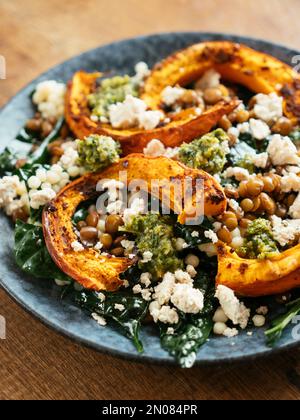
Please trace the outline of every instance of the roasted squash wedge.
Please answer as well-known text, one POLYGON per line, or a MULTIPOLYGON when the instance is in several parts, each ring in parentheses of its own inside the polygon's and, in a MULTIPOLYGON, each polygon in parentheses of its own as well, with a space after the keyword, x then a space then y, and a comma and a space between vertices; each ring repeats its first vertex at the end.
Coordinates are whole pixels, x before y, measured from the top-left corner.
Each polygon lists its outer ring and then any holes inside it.
POLYGON ((292 289, 300 286, 300 245, 293 247, 269 259, 262 260, 241 258, 229 247, 223 243, 219 242, 217 246, 218 252, 218 273, 216 279, 217 286, 221 284, 230 288, 235 291, 238 295, 250 297, 254 297, 284 293, 292 289))
POLYGON ((243 45, 225 41, 212 41, 193 45, 167 58, 156 66, 145 82, 144 91, 141 97, 151 109, 159 109, 161 102, 161 93, 167 85, 185 85, 201 77, 208 69, 213 68, 220 73, 225 80, 243 85, 255 93, 267 93, 275 92, 284 97, 284 107, 286 116, 296 123, 300 121, 300 75, 289 66, 275 58, 264 53, 259 52, 243 45))
POLYGON ((65 115, 67 123, 75 135, 81 139, 90 134, 97 134, 110 136, 121 143, 122 150, 124 156, 131 153, 142 152, 150 140, 154 139, 159 139, 168 147, 176 147, 185 141, 187 142, 210 131, 224 115, 233 111, 239 103, 236 99, 229 102, 223 101, 212 107, 199 116, 194 108, 187 109, 178 114, 171 122, 163 126, 152 130, 130 129, 125 130, 113 128, 110 124, 95 122, 90 119, 90 112, 88 104, 87 96, 95 90, 96 86, 96 81, 100 73, 86 73, 81 71, 76 73, 68 84, 65 107, 65 115))
MULTIPOLYGON (((87 288, 98 290, 115 290, 122 284, 119 275, 134 262, 127 258, 112 258, 101 256, 92 248, 79 252, 74 251, 71 244, 78 239, 73 228, 72 217, 80 202, 97 197, 96 186, 100 179, 118 179, 120 171, 126 171, 128 183, 133 180, 137 179, 146 181, 148 186, 152 180, 170 180, 174 178, 183 182, 187 177, 195 181, 200 178, 204 183, 204 214, 214 216, 223 212, 226 208, 226 200, 222 188, 213 177, 203 171, 188 168, 178 162, 164 157, 152 158, 137 154, 133 154, 113 165, 101 172, 88 174, 67 185, 50 204, 45 207, 43 214, 43 225, 44 235, 47 247, 55 263, 67 274, 87 288)), ((174 210, 179 209, 176 194, 170 194, 170 207, 174 210)), ((184 210, 178 217, 179 221, 184 221, 186 216, 184 210)), ((158 191, 159 198, 164 198, 158 191)))

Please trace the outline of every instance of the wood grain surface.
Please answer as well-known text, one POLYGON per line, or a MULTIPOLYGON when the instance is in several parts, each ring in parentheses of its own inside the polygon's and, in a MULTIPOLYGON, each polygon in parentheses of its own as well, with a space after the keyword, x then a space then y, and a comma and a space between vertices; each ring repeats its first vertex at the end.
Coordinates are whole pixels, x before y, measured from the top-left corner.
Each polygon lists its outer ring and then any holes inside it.
MULTIPOLYGON (((298 400, 300 396, 300 378, 299 349, 266 359, 241 364, 221 366, 214 368, 194 368, 190 370, 129 362, 95 352, 76 344, 47 328, 15 304, 4 291, 0 289, 0 314, 7 319, 7 340, 0 340, 0 399, 202 399, 287 399, 298 400)), ((0 106, 25 84, 47 68, 83 51, 114 40, 150 33, 165 31, 186 30, 216 31, 254 36, 279 42, 300 49, 299 0, 181 0, 13 0, 0 0, 0 54, 7 59, 7 80, 0 82, 0 106)))

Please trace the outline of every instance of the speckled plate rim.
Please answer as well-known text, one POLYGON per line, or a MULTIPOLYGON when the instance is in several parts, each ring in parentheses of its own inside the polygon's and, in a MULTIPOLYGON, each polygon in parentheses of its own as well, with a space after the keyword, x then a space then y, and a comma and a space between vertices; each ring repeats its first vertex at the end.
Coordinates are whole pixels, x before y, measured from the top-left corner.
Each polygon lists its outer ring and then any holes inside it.
MULTIPOLYGON (((104 353, 136 361, 164 364, 174 364, 174 360, 163 350, 159 348, 159 341, 148 327, 142 334, 142 339, 146 339, 145 351, 142 355, 137 353, 132 345, 126 345, 124 349, 120 348, 129 341, 111 329, 111 334, 118 345, 110 346, 105 343, 106 333, 97 334, 105 338, 95 339, 95 331, 106 331, 95 325, 94 321, 84 315, 80 309, 72 308, 75 313, 75 327, 71 328, 59 319, 51 316, 51 302, 61 312, 70 310, 69 303, 58 301, 58 291, 52 283, 43 284, 40 291, 37 281, 19 272, 12 264, 11 258, 12 238, 8 240, 10 252, 0 252, 1 261, 10 258, 5 270, 0 270, 0 284, 9 295, 28 312, 33 315, 47 326, 79 343, 104 353), (34 307, 35 300, 30 300, 25 292, 26 288, 23 284, 33 284, 29 292, 34 298, 34 290, 38 298, 41 292, 46 290, 51 292, 48 297, 50 307, 44 312, 40 306, 34 307), (16 282, 10 285, 9 277, 10 273, 24 279, 18 291, 12 287, 16 282), (82 324, 93 331, 93 337, 82 333, 82 324), (76 329, 78 316, 82 322, 78 324, 81 334, 76 329), (150 343, 150 350, 146 345, 150 343), (147 339, 150 335, 150 342, 147 339)), ((49 69, 30 82, 6 103, 0 110, 0 124, 6 113, 20 99, 26 101, 28 93, 37 82, 49 75, 61 72, 63 68, 75 62, 83 60, 88 56, 94 56, 107 49, 116 50, 121 49, 125 45, 140 43, 145 45, 156 40, 172 42, 172 40, 188 45, 198 41, 224 39, 247 44, 259 50, 268 52, 287 62, 299 52, 282 45, 254 38, 229 34, 206 32, 177 32, 171 33, 167 32, 122 40, 86 51, 49 69)), ((196 365, 208 365, 252 360, 258 357, 264 357, 299 346, 300 340, 294 340, 291 336, 291 331, 286 331, 282 339, 276 347, 272 348, 265 347, 263 330, 260 330, 253 335, 258 346, 250 344, 250 337, 243 333, 235 339, 236 343, 226 338, 213 338, 204 346, 200 350, 197 357, 196 365), (213 342, 217 343, 218 350, 215 354, 209 355, 210 350, 214 350, 214 346, 210 347, 213 342), (240 341, 244 343, 238 352, 235 347, 240 341), (252 349, 247 351, 249 344, 252 349)), ((13 236, 10 224, 5 217, 1 217, 0 223, 8 235, 13 236)), ((22 126, 25 116, 23 112, 22 118, 16 121, 16 126, 22 126)), ((3 147, 7 143, 0 136, 0 143, 3 147)), ((179 48, 174 46, 174 51, 179 48)))

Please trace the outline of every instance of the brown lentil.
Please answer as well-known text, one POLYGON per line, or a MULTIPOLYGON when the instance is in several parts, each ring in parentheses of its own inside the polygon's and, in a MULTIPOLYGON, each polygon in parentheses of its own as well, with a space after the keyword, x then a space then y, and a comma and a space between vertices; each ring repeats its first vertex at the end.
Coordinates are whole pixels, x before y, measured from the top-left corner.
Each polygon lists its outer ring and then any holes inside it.
POLYGON ((111 234, 115 234, 117 233, 120 226, 124 225, 124 222, 121 216, 117 215, 109 215, 106 217, 105 226, 105 231, 111 234))
POLYGON ((113 242, 113 246, 116 247, 117 247, 121 246, 121 242, 124 240, 126 240, 126 236, 118 236, 113 242))
POLYGON ((249 111, 245 110, 239 110, 241 111, 237 111, 236 116, 236 122, 239 123, 243 123, 248 121, 249 119, 249 111))
POLYGON ((252 210, 254 206, 253 201, 249 198, 245 198, 241 201, 240 205, 244 212, 248 212, 252 211, 252 210))
POLYGON ((232 124, 226 115, 224 116, 223 116, 219 122, 219 127, 226 131, 231 127, 232 127, 232 124))
POLYGON ((224 188, 224 192, 227 198, 239 199, 239 194, 237 189, 233 186, 232 185, 228 185, 224 188))
POLYGON ((82 220, 81 222, 80 220, 77 224, 77 229, 80 231, 82 228, 87 226, 87 223, 86 222, 82 220))
POLYGON ((278 202, 276 206, 276 210, 275 212, 276 216, 280 217, 281 218, 285 217, 287 213, 287 209, 283 204, 279 203, 278 202))
POLYGON ((276 205, 274 200, 267 194, 264 192, 262 192, 259 197, 260 199, 262 208, 267 214, 271 215, 275 214, 276 209, 276 205))
POLYGON ((248 181, 244 180, 245 181, 241 181, 239 185, 238 190, 239 196, 243 197, 247 197, 249 195, 248 190, 248 181))
POLYGON ((41 130, 41 123, 42 123, 41 119, 33 118, 34 119, 29 119, 26 123, 26 128, 31 131, 37 132, 41 130))
POLYGON ((86 218, 86 222, 88 226, 96 227, 98 225, 99 217, 98 213, 95 211, 91 211, 86 218))
POLYGON ((288 136, 291 132, 293 128, 293 124, 292 124, 291 120, 285 117, 282 117, 278 119, 278 120, 272 127, 272 131, 275 133, 277 133, 283 136, 288 136))
POLYGON ((12 219, 14 223, 18 220, 22 220, 22 221, 26 222, 28 218, 28 213, 25 208, 21 208, 14 210, 12 213, 12 219))
POLYGON ((120 247, 116 247, 118 248, 115 248, 111 250, 110 249, 110 254, 116 256, 116 257, 120 257, 124 255, 124 248, 120 247))
POLYGON ((93 203, 93 205, 90 205, 88 208, 88 213, 90 214, 96 212, 96 207, 93 203))
POLYGON ((262 192, 264 185, 263 181, 257 177, 253 178, 250 178, 247 182, 247 190, 249 195, 253 197, 255 197, 259 195, 262 192))
POLYGON ((245 229, 247 229, 250 224, 253 221, 247 218, 243 218, 241 219, 239 224, 240 228, 245 229))
POLYGON ((253 205, 252 212, 254 212, 258 210, 261 204, 261 201, 259 196, 258 196, 254 198, 253 201, 253 205))
POLYGON ((86 227, 82 227, 80 231, 80 238, 82 241, 86 241, 91 242, 96 240, 98 236, 98 230, 94 227, 88 226, 84 226, 86 227))
POLYGON ((266 192, 270 193, 270 192, 274 191, 275 187, 272 177, 268 176, 264 176, 262 179, 264 185, 263 186, 263 191, 266 192))
POLYGON ((213 105, 220 101, 222 98, 222 91, 218 88, 207 88, 204 92, 204 93, 203 97, 205 102, 208 104, 213 105))
POLYGON ((220 240, 224 242, 230 244, 232 240, 232 236, 228 229, 225 226, 218 230, 217 235, 220 240))
POLYGON ((296 194, 292 193, 288 195, 284 201, 288 208, 292 206, 296 198, 296 194))
POLYGON ((100 237, 100 241, 105 249, 109 249, 111 246, 113 242, 113 239, 111 235, 107 233, 103 233, 100 237))
POLYGON ((17 160, 15 165, 17 169, 18 169, 22 167, 27 163, 27 159, 25 158, 21 158, 17 160))
POLYGON ((53 129, 53 126, 46 120, 47 121, 43 121, 41 125, 41 131, 42 137, 46 137, 50 134, 53 129))

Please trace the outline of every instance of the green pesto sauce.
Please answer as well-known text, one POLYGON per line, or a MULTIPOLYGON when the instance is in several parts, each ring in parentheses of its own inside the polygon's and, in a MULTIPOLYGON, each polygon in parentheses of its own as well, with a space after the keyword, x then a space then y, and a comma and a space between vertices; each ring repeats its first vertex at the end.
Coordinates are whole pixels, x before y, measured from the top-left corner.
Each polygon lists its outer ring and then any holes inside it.
POLYGON ((250 223, 249 227, 248 227, 244 241, 244 245, 238 250, 238 254, 243 257, 247 258, 256 259, 254 258, 263 259, 269 258, 279 253, 277 246, 272 234, 270 222, 267 220, 262 218, 258 218, 250 223))
POLYGON ((120 157, 121 149, 119 143, 115 141, 110 137, 103 136, 97 135, 91 135, 81 140, 76 140, 79 157, 78 162, 81 166, 84 166, 86 170, 94 172, 103 169, 113 163, 118 162, 120 157))
POLYGON ((226 156, 229 152, 228 141, 229 139, 226 133, 222 129, 218 129, 195 140, 188 144, 183 144, 179 150, 179 160, 188 166, 194 168, 202 169, 212 174, 215 174, 222 171, 226 161, 226 156))
POLYGON ((89 105, 92 111, 92 115, 100 117, 108 118, 109 114, 109 107, 113 104, 120 102, 124 102, 127 95, 138 96, 138 91, 137 87, 129 76, 125 75, 126 76, 115 76, 115 77, 103 80, 98 88, 95 93, 89 95, 88 99, 89 105))
POLYGON ((162 216, 158 214, 149 214, 145 215, 139 215, 135 217, 126 225, 124 230, 133 233, 136 237, 135 241, 138 249, 141 255, 148 250, 153 254, 151 261, 145 263, 139 261, 139 267, 144 271, 150 272, 155 279, 161 278, 168 271, 173 272, 178 269, 183 267, 183 262, 178 257, 175 248, 175 243, 173 227, 171 218, 167 216, 162 216))

